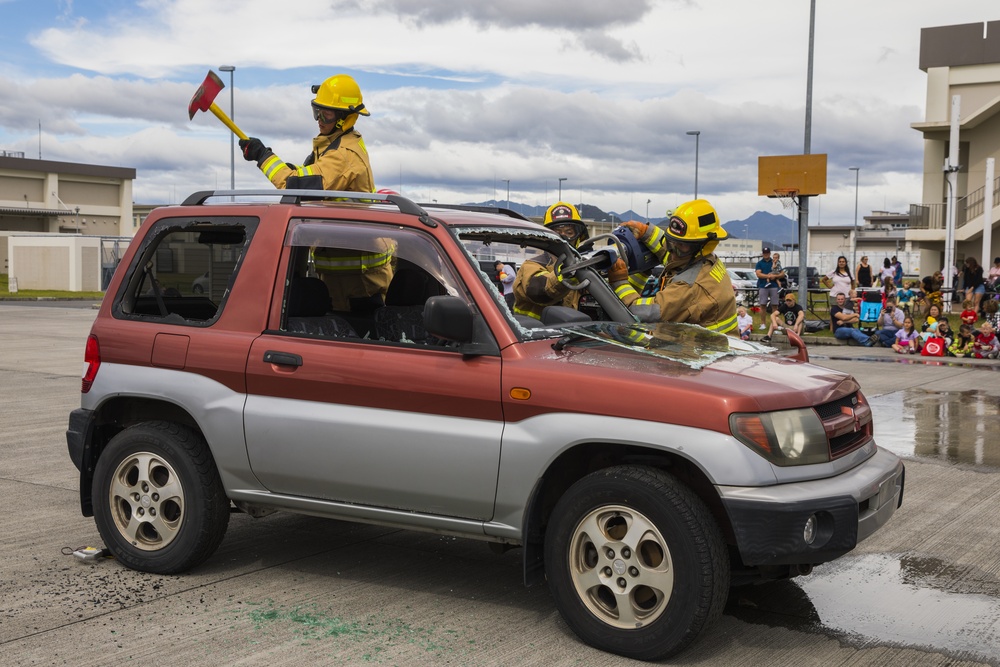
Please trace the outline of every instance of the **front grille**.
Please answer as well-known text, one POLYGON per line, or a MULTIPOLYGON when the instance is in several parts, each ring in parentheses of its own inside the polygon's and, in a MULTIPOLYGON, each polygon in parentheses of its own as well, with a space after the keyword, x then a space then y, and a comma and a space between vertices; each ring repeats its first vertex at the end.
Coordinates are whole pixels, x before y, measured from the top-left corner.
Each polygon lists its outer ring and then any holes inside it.
POLYGON ((872 438, 873 429, 870 409, 864 401, 860 393, 855 393, 815 407, 817 413, 823 422, 829 441, 831 458, 836 459, 860 448, 872 438))

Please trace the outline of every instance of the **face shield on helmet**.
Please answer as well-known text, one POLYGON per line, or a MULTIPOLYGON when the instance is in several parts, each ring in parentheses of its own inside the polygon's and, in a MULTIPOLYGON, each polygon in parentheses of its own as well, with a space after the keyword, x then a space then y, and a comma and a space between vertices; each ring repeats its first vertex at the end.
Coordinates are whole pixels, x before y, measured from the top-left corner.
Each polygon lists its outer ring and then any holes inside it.
POLYGON ((589 237, 589 233, 576 208, 571 204, 564 202, 558 202, 547 209, 543 222, 545 226, 559 234, 576 248, 581 243, 589 237))
POLYGON ((343 129, 348 129, 354 125, 359 114, 366 116, 371 115, 364 105, 360 88, 354 79, 347 75, 339 74, 325 80, 322 84, 312 86, 311 90, 316 95, 311 103, 314 119, 326 124, 337 123, 343 129))
POLYGON ((728 234, 720 224, 717 212, 706 200, 698 199, 681 205, 673 211, 666 227, 666 235, 671 254, 682 257, 690 255, 706 255, 712 253, 720 241, 728 237, 728 234))

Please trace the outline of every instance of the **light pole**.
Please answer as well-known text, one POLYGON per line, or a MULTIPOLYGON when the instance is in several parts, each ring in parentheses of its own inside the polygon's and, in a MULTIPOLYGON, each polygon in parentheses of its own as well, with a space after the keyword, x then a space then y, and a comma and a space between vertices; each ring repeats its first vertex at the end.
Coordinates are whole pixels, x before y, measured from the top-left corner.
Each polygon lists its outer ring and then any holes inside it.
POLYGON ((506 202, 507 208, 509 209, 511 205, 510 202, 510 179, 502 179, 505 183, 507 187, 507 191, 506 202))
POLYGON ((647 225, 649 222, 649 204, 651 203, 651 199, 647 199, 646 206, 646 216, 645 216, 647 225))
MULTIPOLYGON (((224 72, 228 72, 230 76, 230 117, 235 123, 234 106, 234 76, 235 66, 229 65, 222 65, 219 69, 224 72)), ((231 148, 231 170, 230 189, 235 191, 235 137, 234 133, 230 132, 231 148)))
POLYGON ((559 186, 559 196, 558 200, 562 202, 562 197, 561 193, 562 189, 562 185, 563 181, 565 181, 569 179, 565 177, 560 177, 562 178, 558 178, 559 186))
POLYGON ((855 199, 855 206, 853 232, 852 253, 852 261, 851 268, 853 271, 857 267, 856 261, 857 235, 858 231, 857 227, 858 213, 858 188, 860 167, 849 167, 849 170, 855 171, 856 176, 855 199))
POLYGON ((696 140, 695 169, 694 192, 694 199, 698 199, 698 171, 699 153, 700 131, 689 131, 685 134, 695 136, 696 140))

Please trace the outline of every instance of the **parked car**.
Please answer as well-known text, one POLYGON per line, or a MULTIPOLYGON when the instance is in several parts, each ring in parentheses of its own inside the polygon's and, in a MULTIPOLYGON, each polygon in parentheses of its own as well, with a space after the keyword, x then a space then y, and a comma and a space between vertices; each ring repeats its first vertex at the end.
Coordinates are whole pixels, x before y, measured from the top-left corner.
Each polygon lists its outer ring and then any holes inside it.
POLYGON ((209 274, 207 271, 193 280, 191 290, 193 294, 200 295, 208 291, 208 288, 210 284, 210 279, 209 274))
POLYGON ((80 505, 120 564, 143 572, 182 573, 209 559, 223 539, 232 510, 258 517, 281 511, 453 535, 522 548, 526 585, 548 581, 555 604, 571 629, 589 644, 633 659, 656 660, 681 652, 722 612, 731 585, 797 576, 843 555, 885 525, 903 499, 904 467, 896 455, 875 446, 871 406, 852 376, 809 365, 806 347, 791 333, 797 356, 770 355, 765 347, 688 324, 639 324, 599 275, 600 257, 573 249, 557 234, 514 213, 437 208, 382 194, 248 191, 232 202, 229 193, 196 192, 180 206, 157 208, 147 217, 117 270, 85 344, 81 405, 68 417, 68 455, 80 472, 80 505), (538 320, 513 314, 478 261, 485 250, 507 256, 562 256, 562 273, 587 291, 603 321, 563 306, 549 306, 538 320), (207 272, 213 276, 213 295, 147 295, 150 282, 207 272))
MULTIPOLYGON (((820 275, 818 269, 811 266, 807 268, 807 289, 820 289, 820 275)), ((788 281, 788 287, 798 287, 799 270, 797 266, 786 266, 784 268, 788 281)))
POLYGON ((738 304, 746 304, 754 302, 757 288, 757 277, 754 269, 727 267, 727 271, 736 293, 736 299, 738 304))

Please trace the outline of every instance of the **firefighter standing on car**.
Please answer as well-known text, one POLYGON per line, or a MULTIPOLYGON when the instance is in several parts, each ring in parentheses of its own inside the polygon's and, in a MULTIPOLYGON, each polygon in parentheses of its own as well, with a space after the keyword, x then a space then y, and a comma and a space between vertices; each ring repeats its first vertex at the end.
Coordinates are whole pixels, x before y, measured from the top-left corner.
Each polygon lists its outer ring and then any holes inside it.
POLYGON ((313 149, 301 166, 285 163, 258 139, 254 137, 239 141, 245 160, 255 162, 267 178, 279 189, 317 189, 343 191, 374 192, 374 181, 367 151, 362 136, 354 127, 359 115, 370 115, 363 102, 359 86, 353 78, 344 74, 338 74, 325 80, 322 84, 311 87, 315 97, 312 102, 313 115, 319 126, 319 135, 313 139, 313 149))
POLYGON ((648 291, 654 293, 641 296, 629 282, 627 264, 620 258, 608 273, 608 280, 621 300, 640 320, 648 322, 662 321, 696 324, 720 333, 735 334, 737 327, 735 293, 724 264, 713 252, 718 243, 729 236, 720 224, 717 213, 707 201, 699 199, 681 205, 671 215, 666 230, 639 222, 630 222, 623 224, 664 262, 664 269, 657 283, 648 291))
MULTIPOLYGON (((580 301, 580 292, 569 288, 563 280, 574 280, 562 275, 559 270, 558 259, 548 252, 524 262, 518 269, 514 283, 514 313, 541 320, 543 308, 552 305, 559 305, 577 309, 580 301)), ((577 210, 573 205, 565 202, 557 202, 548 208, 543 219, 543 225, 559 234, 574 247, 578 247, 590 235, 577 210)))

